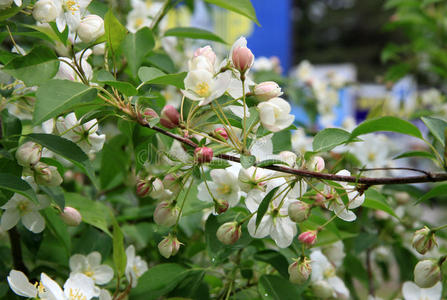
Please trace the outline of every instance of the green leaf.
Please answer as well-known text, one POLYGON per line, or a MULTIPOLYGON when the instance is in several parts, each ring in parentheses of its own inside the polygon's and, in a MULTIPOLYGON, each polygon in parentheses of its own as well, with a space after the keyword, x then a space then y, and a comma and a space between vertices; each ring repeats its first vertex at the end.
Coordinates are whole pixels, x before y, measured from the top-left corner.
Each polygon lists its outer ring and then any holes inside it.
POLYGON ((0 118, 1 124, 1 133, 3 138, 0 138, 1 143, 5 149, 12 149, 17 147, 20 136, 22 132, 22 125, 20 120, 16 117, 9 113, 7 109, 5 109, 0 112, 1 120, 0 118))
POLYGON ((246 169, 250 168, 252 166, 256 163, 256 157, 252 155, 241 155, 240 160, 240 162, 243 168, 246 169))
POLYGON ((153 79, 164 76, 167 74, 158 69, 153 67, 149 67, 143 66, 138 71, 138 75, 139 79, 143 82, 148 82, 153 79))
POLYGON ((430 117, 421 117, 421 119, 428 128, 435 138, 437 140, 443 145, 441 146, 445 146, 445 141, 444 132, 447 127, 447 122, 441 119, 430 117))
POLYGON ((157 299, 174 289, 191 271, 178 264, 168 263, 166 264, 160 264, 151 268, 139 278, 137 287, 131 290, 130 299, 137 300, 148 300, 157 299))
POLYGON ((38 201, 35 193, 31 186, 25 181, 18 177, 14 175, 7 173, 0 173, 0 189, 5 189, 13 192, 18 193, 28 198, 36 203, 40 203, 38 201))
POLYGON ((124 237, 122 232, 121 229, 116 221, 114 221, 113 228, 113 259, 114 263, 118 276, 122 277, 125 271, 126 267, 127 259, 124 247, 124 237))
POLYGON ((177 28, 172 28, 166 31, 164 35, 165 36, 171 36, 187 38, 195 39, 199 39, 215 41, 217 42, 226 44, 226 43, 223 39, 212 32, 203 29, 191 27, 175 27, 177 28))
POLYGON ((410 151, 403 153, 394 157, 393 159, 395 160, 396 159, 412 157, 416 157, 427 158, 434 160, 436 160, 436 157, 431 153, 424 151, 410 151))
POLYGON ((33 116, 33 124, 36 125, 40 124, 45 121, 58 115, 67 110, 71 109, 81 103, 89 102, 95 99, 97 93, 96 89, 82 84, 81 83, 65 80, 51 80, 40 86, 36 93, 36 101, 33 116))
POLYGON ((28 86, 38 85, 54 77, 59 69, 59 62, 52 49, 40 45, 33 48, 30 53, 24 56, 19 56, 10 61, 3 69, 7 73, 24 82, 28 86))
POLYGON ((288 271, 288 267, 289 265, 287 259, 280 253, 276 251, 272 250, 264 250, 254 254, 254 259, 261 261, 262 261, 271 265, 284 277, 288 279, 289 275, 288 271))
POLYGON ((247 118, 246 125, 246 132, 247 132, 251 131, 254 125, 260 120, 259 117, 259 113, 256 107, 252 107, 249 109, 250 117, 247 118))
POLYGON ((70 161, 75 165, 85 172, 88 177, 95 183, 94 171, 91 165, 88 157, 82 150, 78 145, 71 141, 62 137, 50 134, 33 133, 26 136, 29 137, 28 138, 50 150, 57 154, 58 154, 70 161))
POLYGON ((447 193, 447 184, 442 184, 436 186, 419 198, 416 202, 416 204, 430 199, 436 197, 441 196, 445 196, 447 193))
POLYGON ((55 211, 51 206, 41 211, 45 217, 46 223, 46 227, 49 228, 51 233, 63 244, 68 256, 70 255, 71 249, 71 241, 70 236, 67 229, 67 225, 63 222, 61 218, 55 211))
POLYGON ((138 69, 143 61, 144 57, 154 48, 155 42, 152 32, 148 27, 144 27, 135 33, 131 33, 127 35, 122 45, 123 53, 126 58, 131 72, 134 77, 136 77, 138 69))
POLYGON ((262 161, 256 164, 257 167, 263 167, 270 166, 276 164, 284 165, 288 166, 286 165, 288 164, 280 160, 276 159, 268 159, 263 161, 262 161))
POLYGON ((128 162, 129 158, 127 154, 122 150, 122 147, 125 147, 128 142, 126 137, 122 135, 118 135, 107 142, 104 146, 102 150, 100 177, 101 189, 107 190, 115 187, 122 183, 126 177, 128 173, 128 162), (113 163, 109 162, 113 161, 113 163))
POLYGON ((207 166, 208 168, 213 169, 224 169, 230 167, 231 165, 228 161, 221 159, 214 158, 207 166))
POLYGON ((107 46, 111 49, 113 54, 120 48, 122 42, 126 36, 127 30, 119 21, 113 14, 112 10, 109 10, 106 14, 104 19, 105 37, 106 35, 107 46))
POLYGON ((313 140, 312 144, 314 152, 318 152, 329 151, 339 145, 346 143, 350 138, 350 133, 342 129, 336 128, 327 128, 317 133, 313 140))
POLYGON ((18 6, 17 6, 13 4, 10 8, 5 9, 1 9, 0 12, 0 22, 12 17, 17 14, 21 11, 22 7, 18 6))
POLYGON ((373 209, 383 211, 397 218, 398 219, 400 219, 395 213, 393 209, 391 208, 387 202, 386 197, 385 197, 378 191, 374 189, 370 189, 365 192, 365 200, 362 206, 373 209))
POLYGON ((119 81, 115 80, 115 79, 112 74, 104 70, 100 70, 97 75, 96 78, 96 82, 103 83, 115 88, 122 93, 127 96, 133 96, 138 94, 137 90, 133 85, 128 82, 119 81))
POLYGON ((272 140, 273 148, 273 152, 274 154, 279 153, 282 151, 290 151, 291 149, 291 131, 287 129, 273 134, 272 140))
POLYGON ((66 193, 65 196, 66 201, 66 205, 77 209, 80 213, 82 217, 83 222, 91 225, 101 230, 107 234, 111 237, 113 237, 108 227, 113 225, 112 218, 109 208, 104 204, 97 201, 93 201, 78 194, 74 193, 66 193))
POLYGON ((224 8, 235 12, 244 16, 245 16, 253 21, 259 26, 260 26, 254 9, 250 1, 251 0, 204 0, 207 2, 224 8))
POLYGON ((49 23, 54 32, 60 41, 66 46, 67 46, 67 40, 69 31, 69 27, 67 25, 65 28, 63 32, 62 33, 60 32, 59 31, 55 22, 51 22, 49 23))
POLYGON ((259 281, 258 286, 258 290, 260 295, 263 300, 298 300, 302 299, 301 297, 302 289, 296 285, 292 284, 289 280, 285 280, 283 277, 272 275, 262 275, 259 281))
POLYGON ((279 185, 278 187, 273 188, 264 198, 260 204, 258 208, 256 220, 256 229, 257 229, 263 217, 267 211, 270 203, 277 190, 279 189, 279 185))
POLYGON ((63 210, 65 206, 65 202, 64 191, 60 186, 53 187, 43 186, 39 186, 39 190, 40 189, 53 199, 56 204, 58 205, 61 210, 63 210))
POLYGON ((422 134, 416 126, 409 122, 396 117, 388 116, 379 118, 365 121, 358 126, 352 131, 351 135, 351 139, 364 134, 381 131, 388 131, 400 133, 416 137, 422 139, 422 134))
POLYGON ((166 74, 160 70, 156 68, 150 67, 144 67, 146 66, 140 68, 138 72, 138 76, 143 83, 148 84, 152 84, 171 85, 175 86, 180 89, 184 89, 184 80, 187 74, 186 72, 179 73, 175 74, 166 74))

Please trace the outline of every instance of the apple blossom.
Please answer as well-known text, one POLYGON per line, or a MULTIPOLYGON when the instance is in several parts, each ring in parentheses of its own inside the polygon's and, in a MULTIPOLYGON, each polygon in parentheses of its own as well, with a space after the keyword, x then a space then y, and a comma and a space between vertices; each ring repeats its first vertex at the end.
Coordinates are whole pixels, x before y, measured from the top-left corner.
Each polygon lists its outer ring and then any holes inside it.
POLYGON ((70 32, 75 32, 81 20, 81 18, 84 14, 91 1, 92 0, 54 0, 62 3, 62 9, 59 15, 56 19, 57 28, 62 33, 64 29, 68 25, 70 32))
POLYGON ((33 10, 33 16, 36 21, 43 23, 48 23, 53 21, 60 15, 62 8, 62 7, 59 1, 51 0, 38 0, 35 4, 33 10))
POLYGON ((260 121, 263 127, 272 132, 277 132, 282 130, 288 127, 294 122, 295 116, 290 114, 291 108, 288 102, 281 98, 274 98, 259 104, 258 105, 260 121))
POLYGON ((308 246, 311 246, 316 243, 317 237, 317 231, 313 230, 309 230, 309 231, 302 232, 298 237, 298 240, 302 243, 308 246))
POLYGON ((24 196, 16 193, 11 198, 8 202, 4 204, 1 208, 5 210, 1 217, 0 228, 5 231, 10 229, 16 225, 20 219, 25 227, 29 230, 35 233, 39 233, 43 231, 45 227, 45 220, 39 212, 39 210, 46 208, 49 204, 49 200, 46 196, 38 195, 39 204, 35 203, 24 196))
POLYGON ((253 92, 258 99, 258 100, 263 101, 264 101, 281 96, 283 93, 281 89, 277 83, 272 81, 268 81, 257 84, 254 88, 253 92))
POLYGON ((239 239, 241 235, 241 227, 239 223, 237 222, 228 222, 223 224, 218 228, 218 229, 216 233, 218 240, 224 244, 229 245, 236 243, 239 239))
POLYGON ((331 244, 323 247, 321 251, 335 267, 339 267, 341 266, 346 255, 344 251, 344 245, 342 241, 338 241, 336 242, 331 244))
POLYGON ((297 155, 294 153, 290 151, 283 151, 279 153, 279 159, 284 162, 287 163, 288 166, 292 167, 292 168, 296 166, 297 162, 297 155))
POLYGON ((241 75, 246 73, 250 69, 253 64, 254 60, 254 56, 250 49, 247 48, 247 41, 244 37, 240 37, 233 45, 230 51, 231 55, 231 62, 234 67, 241 73, 241 75))
POLYGON ((37 184, 48 186, 59 186, 63 181, 63 179, 55 166, 48 165, 44 163, 40 162, 39 162, 33 166, 34 175, 34 179, 37 184))
POLYGON ((306 282, 309 278, 311 274, 312 270, 311 261, 307 257, 303 257, 298 259, 291 264, 290 264, 288 268, 289 278, 290 282, 297 284, 302 284, 306 282))
POLYGON ((173 226, 176 222, 178 218, 179 214, 179 211, 177 207, 173 204, 164 201, 160 203, 159 203, 155 210, 153 215, 155 223, 159 225, 169 227, 173 226))
POLYGON ((325 165, 324 159, 320 156, 313 156, 307 163, 306 165, 309 170, 313 171, 320 172, 324 169, 325 165))
POLYGON ((178 252, 180 248, 181 243, 178 240, 176 236, 175 236, 170 235, 166 237, 158 244, 158 248, 161 255, 167 259, 172 256, 175 256, 178 252))
MULTIPOLYGON (((207 46, 199 48, 193 53, 194 58, 197 57, 202 57, 206 58, 210 65, 213 66, 213 70, 216 62, 216 55, 211 46, 207 45, 207 46)), ((190 70, 191 70, 191 65, 189 66, 190 70)))
POLYGON ((214 198, 220 201, 225 200, 230 207, 236 206, 239 201, 240 195, 240 188, 238 184, 238 180, 236 176, 231 172, 225 169, 214 169, 210 171, 210 175, 212 179, 212 181, 203 182, 199 184, 198 189, 198 199, 202 201, 212 202, 214 198), (205 184, 207 184, 210 191, 209 192, 205 184), (211 191, 212 195, 209 195, 211 191))
POLYGON ((418 287, 415 283, 408 281, 403 284, 402 289, 402 294, 405 300, 441 300, 442 292, 442 283, 438 282, 437 284, 430 288, 422 288, 418 287))
POLYGON ((94 41, 100 37, 105 33, 104 26, 104 20, 100 16, 96 15, 88 15, 81 20, 77 29, 77 33, 80 39, 85 43, 89 43, 94 41))
POLYGON ((207 147, 203 146, 205 147, 197 147, 194 151, 194 156, 197 162, 202 163, 206 163, 211 162, 211 161, 213 157, 213 151, 211 148, 207 147))
POLYGON ((433 287, 436 283, 440 281, 441 277, 441 271, 437 261, 428 259, 417 262, 414 271, 414 280, 417 285, 422 288, 428 288, 433 287))
POLYGON ((112 268, 107 265, 101 264, 101 254, 95 251, 85 256, 80 254, 76 254, 70 257, 69 263, 71 274, 70 272, 70 277, 73 277, 74 275, 79 273, 87 276, 93 280, 95 284, 102 285, 106 284, 112 280, 114 272, 112 268))
POLYGON ((64 223, 69 226, 78 226, 82 221, 82 217, 79 211, 76 209, 72 207, 68 206, 65 206, 63 211, 60 215, 64 223))
POLYGON ((131 283, 133 288, 137 286, 138 282, 138 278, 142 276, 148 269, 148 265, 147 264, 140 256, 136 256, 135 253, 135 249, 133 245, 130 245, 126 250, 127 261, 126 265, 125 274, 127 279, 129 283, 131 283))
POLYGON ((310 215, 311 211, 311 205, 308 204, 302 201, 295 201, 291 202, 288 208, 288 214, 291 220, 298 223, 302 222, 306 220, 307 220, 310 215))
POLYGON ((435 234, 429 228, 425 226, 425 227, 416 231, 413 236, 412 243, 413 248, 422 255, 433 248, 436 244, 435 234))
POLYGON ((63 289, 52 279, 43 272, 41 275, 41 284, 43 288, 39 288, 39 298, 44 299, 70 300, 75 299, 82 299, 89 300, 95 297, 99 296, 99 289, 95 287, 93 280, 89 277, 81 273, 74 274, 74 275, 69 277, 65 283, 63 289))
POLYGON ((180 119, 180 115, 176 108, 174 106, 170 105, 165 105, 161 112, 160 121, 161 125, 169 129, 171 129, 175 128, 179 125, 180 119))
POLYGON ((33 142, 30 141, 23 144, 18 148, 15 155, 17 160, 17 163, 22 166, 25 167, 29 168, 30 166, 34 165, 39 162, 40 159, 42 154, 42 146, 33 142))
POLYGON ((84 51, 77 52, 74 59, 77 63, 74 63, 73 59, 68 57, 59 57, 58 60, 60 60, 59 69, 55 77, 57 79, 64 79, 72 81, 82 82, 81 78, 73 68, 73 66, 77 64, 80 65, 87 80, 91 80, 93 77, 93 71, 92 67, 87 60, 93 52, 91 49, 87 49, 84 53, 84 51))

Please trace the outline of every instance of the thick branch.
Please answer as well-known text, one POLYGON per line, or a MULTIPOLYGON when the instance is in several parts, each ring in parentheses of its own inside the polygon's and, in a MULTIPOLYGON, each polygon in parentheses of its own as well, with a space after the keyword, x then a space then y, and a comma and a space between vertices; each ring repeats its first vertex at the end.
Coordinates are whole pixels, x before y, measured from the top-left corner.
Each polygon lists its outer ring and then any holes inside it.
POLYGON ((13 260, 13 265, 14 269, 19 270, 25 273, 26 274, 28 274, 28 270, 25 265, 23 261, 21 244, 20 235, 15 226, 8 231, 11 247, 11 253, 13 260))
MULTIPOLYGON (((260 167, 262 168, 281 172, 309 178, 313 178, 344 182, 348 182, 362 184, 368 186, 390 184, 407 184, 412 183, 435 182, 447 181, 447 173, 434 173, 423 171, 424 175, 400 177, 387 177, 377 178, 358 176, 344 176, 340 175, 316 172, 302 169, 296 169, 284 166, 274 165, 260 167)), ((146 125, 145 126, 179 141, 194 148, 198 146, 195 143, 188 139, 177 135, 158 127, 150 127, 146 125)), ((236 156, 225 154, 219 154, 214 157, 226 160, 240 163, 240 159, 236 156)), ((422 172, 419 169, 418 172, 422 172)))

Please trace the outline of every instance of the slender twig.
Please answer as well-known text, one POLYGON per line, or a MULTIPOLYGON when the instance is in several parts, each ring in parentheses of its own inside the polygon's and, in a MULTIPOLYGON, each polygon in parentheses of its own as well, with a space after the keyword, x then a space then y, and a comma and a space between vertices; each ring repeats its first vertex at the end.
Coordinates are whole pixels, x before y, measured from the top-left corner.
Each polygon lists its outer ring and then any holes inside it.
MULTIPOLYGON (((284 166, 276 165, 268 165, 260 168, 272 170, 308 178, 315 178, 343 182, 348 182, 360 184, 365 184, 369 186, 375 185, 394 184, 407 184, 412 183, 435 182, 447 181, 447 173, 435 173, 423 171, 424 175, 400 177, 382 177, 378 178, 370 177, 346 176, 333 174, 323 173, 302 169, 296 169, 284 166)), ((194 148, 198 145, 187 138, 182 137, 155 126, 150 128, 148 125, 142 125, 177 140, 182 143, 194 148)), ((219 154, 214 157, 240 163, 240 158, 229 154, 219 154)))
POLYGON ((11 247, 11 253, 13 260, 13 265, 15 270, 18 270, 24 272, 22 273, 28 274, 28 270, 23 261, 22 250, 21 244, 20 235, 15 226, 8 231, 11 247))
POLYGON ((375 292, 374 285, 372 269, 371 262, 371 249, 367 249, 366 254, 366 264, 368 276, 368 285, 369 295, 374 296, 375 296, 375 292))

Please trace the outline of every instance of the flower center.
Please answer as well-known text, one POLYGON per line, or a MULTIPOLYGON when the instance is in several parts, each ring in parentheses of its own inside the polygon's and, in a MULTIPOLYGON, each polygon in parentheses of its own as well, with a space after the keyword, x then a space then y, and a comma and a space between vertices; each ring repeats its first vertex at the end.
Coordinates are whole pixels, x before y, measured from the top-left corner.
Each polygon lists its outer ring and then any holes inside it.
POLYGON ((17 206, 17 208, 22 212, 20 213, 24 213, 28 211, 28 206, 29 206, 27 202, 20 202, 17 206))
POLYGON ((369 153, 368 156, 368 160, 370 161, 374 161, 376 156, 375 153, 369 153))
POLYGON ((200 82, 202 83, 197 84, 196 88, 196 92, 199 96, 204 97, 206 97, 210 95, 210 88, 208 84, 209 83, 204 82, 200 82))
POLYGON ((231 188, 230 185, 226 184, 225 184, 221 185, 221 186, 217 188, 217 192, 221 194, 227 194, 231 192, 231 188))
POLYGON ((136 265, 133 265, 132 268, 134 272, 137 277, 139 276, 139 270, 136 265))
POLYGON ((144 22, 144 19, 140 17, 138 17, 137 19, 136 17, 135 23, 135 27, 137 28, 141 27, 144 22))
POLYGON ((89 277, 93 277, 94 273, 92 272, 94 271, 88 270, 84 272, 85 275, 89 277))
POLYGON ((87 299, 85 295, 78 289, 77 288, 74 292, 72 288, 70 288, 69 293, 69 295, 68 299, 71 300, 85 300, 87 299))
POLYGON ((332 267, 325 269, 323 273, 323 275, 325 278, 329 278, 335 276, 335 269, 332 267))
POLYGON ((80 5, 78 4, 76 0, 67 0, 65 3, 66 10, 70 11, 72 14, 72 15, 76 14, 74 13, 80 9, 80 5))

